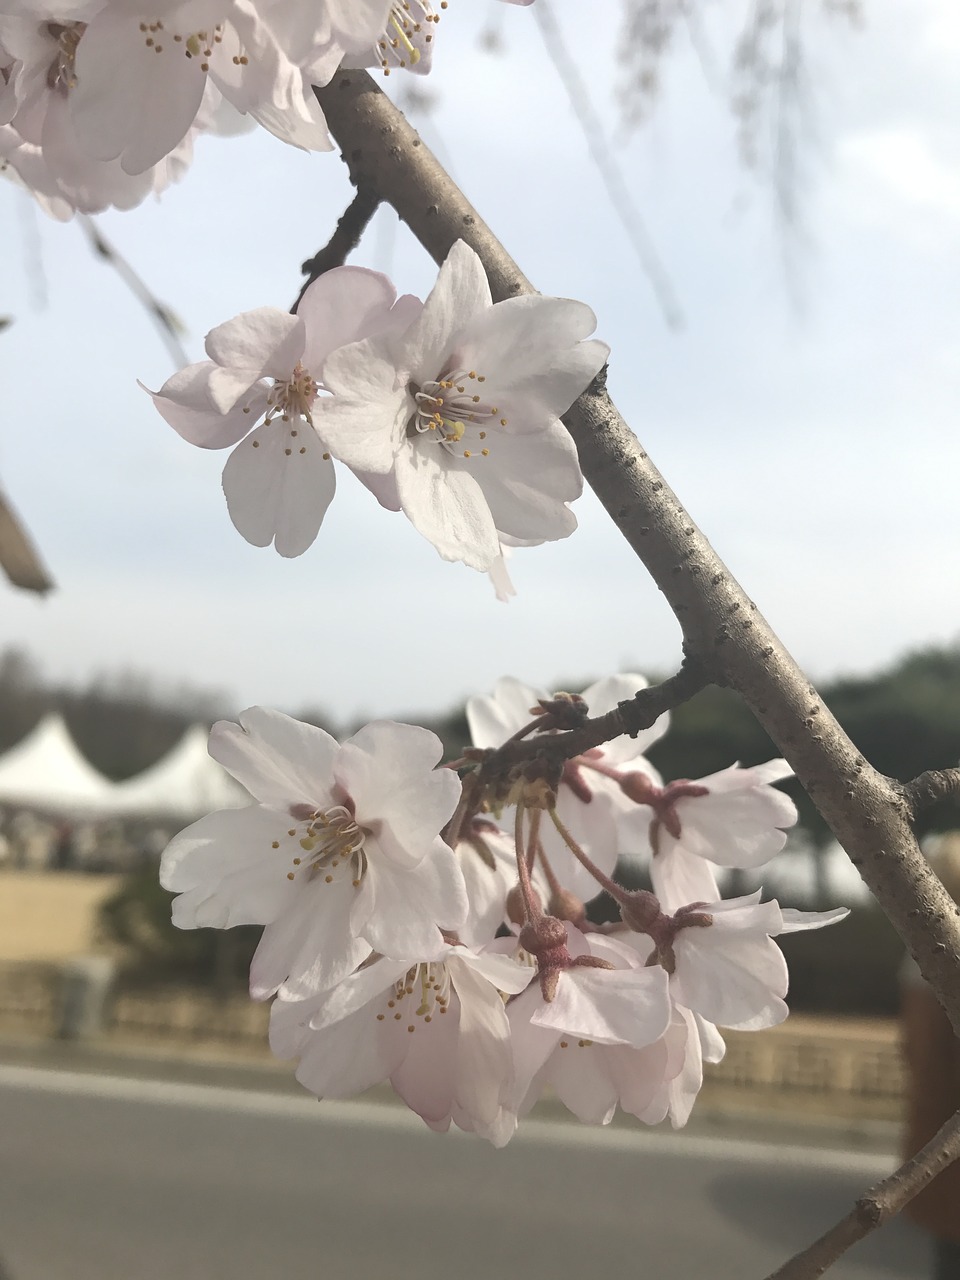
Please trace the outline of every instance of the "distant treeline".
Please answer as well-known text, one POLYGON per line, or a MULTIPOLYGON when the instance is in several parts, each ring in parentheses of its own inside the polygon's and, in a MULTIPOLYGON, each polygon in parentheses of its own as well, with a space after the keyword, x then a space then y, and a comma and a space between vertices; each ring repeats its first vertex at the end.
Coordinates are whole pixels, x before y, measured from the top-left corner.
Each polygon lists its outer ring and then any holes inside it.
MULTIPOLYGON (((118 779, 135 774, 161 757, 190 724, 236 714, 225 695, 210 691, 160 686, 146 676, 128 673, 99 678, 81 688, 52 685, 25 652, 11 649, 0 655, 0 752, 22 738, 48 710, 60 710, 84 755, 106 775, 118 779)), ((890 668, 869 676, 839 678, 820 686, 821 695, 868 760, 893 778, 909 779, 925 769, 955 766, 960 762, 960 643, 947 647, 929 647, 909 654, 890 668)), ((736 761, 751 765, 778 754, 772 743, 733 692, 710 687, 674 713, 671 731, 650 751, 650 759, 666 778, 706 776, 736 761)), ((439 733, 450 755, 458 754, 469 738, 463 707, 442 716, 411 717, 439 733)), ((793 793, 801 811, 801 822, 816 840, 828 839, 824 824, 801 789, 793 783, 793 793)), ((960 827, 960 806, 944 805, 924 817, 925 831, 960 827)), ((292 708, 293 714, 336 733, 342 730, 322 710, 292 708)))

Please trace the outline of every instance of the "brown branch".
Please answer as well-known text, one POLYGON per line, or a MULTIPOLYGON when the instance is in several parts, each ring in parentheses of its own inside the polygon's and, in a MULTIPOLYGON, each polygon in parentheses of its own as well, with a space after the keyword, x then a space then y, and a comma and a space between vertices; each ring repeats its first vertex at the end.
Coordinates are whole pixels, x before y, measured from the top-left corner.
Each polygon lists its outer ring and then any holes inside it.
MULTIPOLYGON (((735 688, 779 747, 911 951, 960 1035, 960 915, 920 852, 911 827, 911 790, 879 773, 861 755, 658 472, 606 393, 605 371, 570 409, 565 420, 579 450, 582 469, 607 511, 657 583, 681 624, 687 656, 717 681, 735 688)), ((439 263, 462 237, 481 256, 495 300, 531 291, 532 286, 401 115, 365 73, 341 72, 317 94, 355 183, 372 183, 439 263)), ((818 1275, 853 1242, 898 1209, 960 1151, 960 1121, 955 1117, 917 1157, 863 1198, 848 1218, 777 1274, 780 1280, 807 1280, 818 1275)))
POLYGON ((301 269, 307 276, 290 311, 295 314, 308 287, 325 272, 344 264, 348 256, 358 245, 364 231, 381 203, 381 198, 372 187, 358 185, 357 194, 338 221, 336 228, 328 243, 313 256, 302 264, 301 269))
POLYGON ((943 801, 960 798, 960 768, 926 771, 907 783, 902 784, 902 793, 914 819, 926 810, 943 801))
MULTIPOLYGON (((575 728, 562 732, 541 733, 529 738, 509 740, 485 757, 479 773, 480 781, 495 786, 512 770, 528 761, 539 760, 556 765, 624 734, 634 737, 643 730, 652 726, 659 717, 688 700, 711 682, 699 661, 687 658, 677 673, 659 684, 639 690, 632 698, 622 701, 612 710, 604 715, 585 719, 575 728)), ((542 730, 553 728, 552 716, 544 715, 541 722, 542 730)))
MULTIPOLYGON (((602 374, 572 407, 564 419, 578 447, 582 469, 601 502, 662 591, 682 626, 686 652, 699 660, 710 675, 738 691, 784 755, 909 948, 960 1035, 960 918, 917 847, 901 785, 882 775, 865 760, 661 476, 610 400, 602 374)), ((355 184, 371 185, 393 207, 438 263, 457 239, 464 239, 481 257, 495 300, 533 291, 531 284, 401 114, 365 72, 341 71, 317 95, 355 184)))
POLYGON ((847 1249, 894 1216, 939 1173, 960 1156, 960 1111, 946 1122, 934 1137, 920 1152, 887 1178, 878 1183, 859 1198, 851 1211, 817 1240, 768 1276, 766 1280, 810 1280, 823 1274, 847 1249))
POLYGON ((93 251, 113 268, 130 291, 145 309, 157 328, 175 363, 181 367, 190 362, 180 339, 183 327, 173 310, 158 299, 135 270, 104 236, 95 222, 88 214, 77 214, 77 222, 87 237, 93 251))

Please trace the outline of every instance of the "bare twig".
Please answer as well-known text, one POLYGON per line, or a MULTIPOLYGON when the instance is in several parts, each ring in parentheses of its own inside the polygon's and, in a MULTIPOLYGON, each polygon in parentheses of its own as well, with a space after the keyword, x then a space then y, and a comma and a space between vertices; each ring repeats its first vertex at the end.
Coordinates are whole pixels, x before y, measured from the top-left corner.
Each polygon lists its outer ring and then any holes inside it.
POLYGON ((369 186, 358 186, 356 196, 338 221, 336 228, 328 243, 313 256, 302 264, 301 270, 307 276, 291 309, 295 314, 308 287, 325 272, 344 264, 348 256, 357 246, 364 231, 381 203, 381 197, 369 186))
POLYGON ((603 125, 595 109, 587 87, 566 46, 552 10, 544 0, 540 0, 533 10, 547 53, 564 88, 587 141, 590 155, 605 187, 612 207, 627 235, 653 291, 665 320, 672 329, 683 328, 684 318, 672 284, 638 208, 630 193, 617 160, 609 145, 603 125))
POLYGON ((94 251, 112 267, 134 296, 143 306, 153 321, 176 364, 181 367, 189 363, 189 358, 180 340, 183 327, 173 311, 156 297, 135 270, 103 235, 96 223, 88 214, 77 214, 77 223, 84 232, 94 251))
MULTIPOLYGON (((519 765, 536 759, 558 765, 603 743, 625 734, 633 737, 653 724, 662 715, 688 700, 711 682, 701 663, 688 658, 677 673, 659 684, 645 688, 604 715, 586 719, 576 728, 563 732, 553 732, 522 739, 510 738, 484 760, 479 774, 481 781, 494 785, 519 765)), ((549 728, 549 716, 540 721, 543 728, 549 728)))
POLYGON ((960 1111, 946 1122, 930 1142, 915 1156, 887 1178, 878 1183, 859 1198, 851 1211, 821 1237, 768 1276, 766 1280, 810 1280, 823 1274, 849 1247, 892 1218, 941 1171, 960 1156, 960 1111))

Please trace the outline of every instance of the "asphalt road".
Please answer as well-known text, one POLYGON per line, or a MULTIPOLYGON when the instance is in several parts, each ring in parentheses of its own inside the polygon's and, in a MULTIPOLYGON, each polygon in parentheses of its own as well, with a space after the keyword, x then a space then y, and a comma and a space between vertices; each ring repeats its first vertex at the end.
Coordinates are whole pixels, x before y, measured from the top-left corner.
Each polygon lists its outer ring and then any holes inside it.
MULTIPOLYGON (((609 1276, 657 1280, 759 1280, 838 1217, 864 1188, 893 1167, 886 1156, 615 1128, 600 1130, 536 1119, 501 1153, 472 1138, 434 1135, 401 1108, 373 1103, 317 1104, 311 1099, 195 1085, 0 1066, 0 1248, 5 1280, 528 1280, 583 1280, 609 1276)), ((906 1224, 897 1222, 858 1246, 828 1274, 836 1280, 920 1280, 926 1273, 925 1241, 906 1224)))

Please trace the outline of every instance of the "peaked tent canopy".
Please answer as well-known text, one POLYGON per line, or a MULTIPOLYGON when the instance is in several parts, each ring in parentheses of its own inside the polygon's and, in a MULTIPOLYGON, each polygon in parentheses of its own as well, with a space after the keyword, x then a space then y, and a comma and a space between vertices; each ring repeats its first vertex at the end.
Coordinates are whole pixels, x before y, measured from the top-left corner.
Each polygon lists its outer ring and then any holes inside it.
POLYGON ((251 802, 251 797, 207 752, 208 730, 200 724, 191 727, 167 755, 145 771, 112 787, 110 813, 126 816, 149 816, 179 818, 195 818, 219 809, 240 807, 251 802))
POLYGON ((90 765, 77 748, 60 714, 48 714, 26 737, 0 757, 0 803, 22 806, 60 813, 91 812, 103 813, 112 810, 115 785, 90 765))

